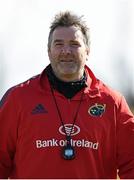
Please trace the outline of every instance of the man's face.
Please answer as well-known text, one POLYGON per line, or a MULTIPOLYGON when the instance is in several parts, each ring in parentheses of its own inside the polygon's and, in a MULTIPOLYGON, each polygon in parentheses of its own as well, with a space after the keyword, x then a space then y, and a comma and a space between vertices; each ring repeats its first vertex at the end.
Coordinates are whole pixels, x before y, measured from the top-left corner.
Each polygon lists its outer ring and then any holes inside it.
POLYGON ((84 68, 86 61, 86 60, 88 57, 89 50, 87 46, 84 41, 84 38, 82 33, 78 28, 74 26, 69 26, 71 27, 59 27, 55 29, 52 35, 52 40, 50 48, 48 52, 49 57, 52 68, 56 76, 60 79, 64 81, 75 81, 79 80, 83 76, 84 68))

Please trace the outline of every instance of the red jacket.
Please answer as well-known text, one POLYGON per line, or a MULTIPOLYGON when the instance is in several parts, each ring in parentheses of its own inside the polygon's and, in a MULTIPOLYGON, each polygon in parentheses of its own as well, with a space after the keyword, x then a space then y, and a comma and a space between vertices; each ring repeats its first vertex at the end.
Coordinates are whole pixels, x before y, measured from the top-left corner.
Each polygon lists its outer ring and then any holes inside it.
MULTIPOLYGON (((124 98, 118 93, 112 90, 100 81, 96 79, 90 69, 86 66, 86 73, 88 77, 87 82, 88 87, 85 88, 81 106, 79 110, 77 119, 72 132, 72 138, 71 143, 76 151, 76 157, 72 160, 66 160, 62 158, 62 150, 65 143, 65 136, 50 89, 50 85, 45 72, 25 82, 10 89, 3 98, 0 105, 0 178, 44 178, 71 179, 98 178, 116 178, 118 168, 120 178, 134 178, 134 118, 124 98), (90 80, 93 80, 90 86, 90 80)), ((82 90, 75 95, 72 99, 68 99, 55 90, 54 92, 67 132, 73 122, 74 115, 81 97, 82 90)))

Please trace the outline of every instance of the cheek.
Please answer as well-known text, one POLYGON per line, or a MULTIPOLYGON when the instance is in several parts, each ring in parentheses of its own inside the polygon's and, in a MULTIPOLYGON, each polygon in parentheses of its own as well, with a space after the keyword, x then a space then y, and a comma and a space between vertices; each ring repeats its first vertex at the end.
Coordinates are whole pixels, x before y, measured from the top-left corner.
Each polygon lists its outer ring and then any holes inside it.
POLYGON ((49 52, 49 59, 52 60, 56 58, 57 57, 57 53, 53 51, 52 50, 50 54, 49 52))
POLYGON ((79 52, 79 60, 83 62, 87 59, 87 56, 85 52, 81 52, 80 54, 79 52))
POLYGON ((85 51, 83 53, 83 58, 87 59, 88 55, 88 53, 89 52, 85 51))
POLYGON ((60 52, 58 50, 54 50, 53 52, 52 50, 51 57, 56 58, 60 55, 60 52))

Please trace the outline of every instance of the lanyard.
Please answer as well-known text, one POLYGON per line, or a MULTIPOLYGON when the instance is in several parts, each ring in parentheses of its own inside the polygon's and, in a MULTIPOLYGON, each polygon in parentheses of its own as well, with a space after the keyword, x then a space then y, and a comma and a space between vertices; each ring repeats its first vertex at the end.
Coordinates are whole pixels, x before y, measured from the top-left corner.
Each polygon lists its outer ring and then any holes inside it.
POLYGON ((83 93, 81 95, 79 103, 76 109, 76 112, 74 117, 73 120, 72 126, 69 134, 67 134, 63 120, 61 114, 60 110, 57 103, 56 98, 54 94, 54 89, 53 91, 52 85, 50 85, 51 89, 52 96, 57 110, 60 121, 64 129, 64 131, 66 135, 67 144, 66 145, 63 150, 63 154, 62 152, 64 159, 65 159, 69 160, 74 158, 75 157, 75 153, 74 149, 71 145, 71 137, 72 131, 76 121, 80 107, 80 105, 81 105, 84 93, 84 90, 83 93))

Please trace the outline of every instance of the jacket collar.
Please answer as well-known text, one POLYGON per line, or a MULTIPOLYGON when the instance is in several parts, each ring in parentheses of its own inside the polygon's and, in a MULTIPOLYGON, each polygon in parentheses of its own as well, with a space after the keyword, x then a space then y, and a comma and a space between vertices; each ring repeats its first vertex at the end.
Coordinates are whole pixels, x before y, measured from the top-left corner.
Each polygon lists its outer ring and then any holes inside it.
POLYGON ((91 97, 92 97, 100 96, 100 81, 96 78, 94 74, 88 66, 85 66, 85 70, 87 78, 87 87, 85 89, 85 93, 87 94, 91 97))
MULTIPOLYGON (((84 92, 85 96, 89 96, 93 98, 96 97, 101 96, 100 91, 100 81, 96 78, 94 74, 91 70, 86 64, 85 67, 85 71, 87 78, 87 79, 86 83, 87 87, 85 87, 84 92)), ((45 92, 50 93, 51 93, 50 88, 50 84, 45 71, 46 67, 42 72, 39 77, 39 84, 42 91, 43 91, 43 93, 45 88, 46 91, 45 92)), ((82 92, 80 91, 77 96, 78 98, 80 97, 82 92)), ((55 93, 58 95, 60 95, 60 93, 58 92, 55 93)), ((74 98, 76 97, 75 95, 74 98)))

